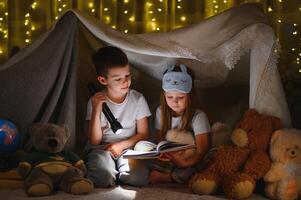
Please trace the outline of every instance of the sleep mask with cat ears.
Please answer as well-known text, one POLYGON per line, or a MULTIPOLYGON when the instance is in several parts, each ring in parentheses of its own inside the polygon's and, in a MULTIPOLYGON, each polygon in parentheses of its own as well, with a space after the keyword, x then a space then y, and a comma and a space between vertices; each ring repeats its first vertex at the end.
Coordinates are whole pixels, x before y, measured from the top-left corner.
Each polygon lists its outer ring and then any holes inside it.
POLYGON ((168 67, 167 72, 164 74, 162 82, 162 86, 163 90, 167 92, 170 91, 175 91, 183 93, 188 93, 191 91, 192 87, 192 80, 191 76, 187 73, 187 69, 185 65, 181 64, 180 63, 180 67, 181 71, 173 71, 175 67, 175 65, 168 67))

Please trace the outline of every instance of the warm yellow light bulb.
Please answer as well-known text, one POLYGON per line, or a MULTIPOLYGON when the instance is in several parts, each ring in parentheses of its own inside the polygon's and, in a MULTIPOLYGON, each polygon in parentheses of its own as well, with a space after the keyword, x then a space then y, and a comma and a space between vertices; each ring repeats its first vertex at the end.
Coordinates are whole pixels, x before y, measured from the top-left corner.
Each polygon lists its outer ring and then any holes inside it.
POLYGON ((6 34, 5 33, 4 38, 7 38, 9 36, 6 34))
POLYGON ((116 29, 116 26, 114 25, 110 26, 114 29, 116 29))
POLYGON ((57 10, 60 12, 63 10, 60 8, 57 10))
POLYGON ((290 49, 293 51, 295 51, 295 48, 290 49))
POLYGON ((94 6, 95 5, 91 2, 88 4, 89 8, 93 8, 94 6))
POLYGON ((158 27, 155 29, 158 31, 161 29, 158 27))
POLYGON ((31 28, 32 31, 36 30, 35 26, 32 25, 31 28))
POLYGON ((153 13, 152 9, 150 12, 149 10, 149 14, 153 14, 153 13))
POLYGON ((58 18, 58 16, 55 16, 56 21, 58 18))
POLYGON ((184 16, 182 16, 181 19, 181 21, 184 21, 182 22, 186 21, 186 17, 184 16))
POLYGON ((124 0, 124 3, 128 3, 130 1, 128 0, 124 0))
POLYGON ((213 7, 217 8, 220 6, 216 5, 213 7))
POLYGON ((65 4, 63 4, 62 7, 64 8, 68 5, 65 4))
POLYGON ((163 0, 159 0, 159 2, 163 2, 163 0))
POLYGON ((29 39, 25 39, 25 42, 28 43, 31 41, 29 39))
POLYGON ((108 8, 104 8, 104 11, 108 11, 108 8))
POLYGON ((270 7, 268 7, 268 12, 272 12, 274 10, 270 7))
POLYGON ((94 7, 92 10, 91 8, 91 12, 94 13, 95 11, 94 7))
POLYGON ((150 21, 155 22, 156 20, 156 18, 152 18, 152 20, 150 21))
POLYGON ((126 29, 125 28, 124 33, 128 33, 128 30, 126 29))
POLYGON ((133 16, 129 18, 129 21, 134 22, 135 21, 135 17, 133 16))
POLYGON ((126 10, 125 9, 124 14, 127 14, 128 12, 128 10, 126 10))
POLYGON ((152 6, 152 3, 148 2, 146 3, 148 7, 149 5, 149 7, 152 6))
POLYGON ((297 35, 297 31, 295 31, 291 34, 296 35, 297 35))
POLYGON ((27 17, 31 16, 30 15, 30 13, 28 13, 24 16, 27 17))
POLYGON ((33 2, 35 3, 32 3, 31 8, 34 9, 36 8, 37 4, 37 2, 33 2))
POLYGON ((279 23, 283 22, 279 19, 278 22, 279 23))
POLYGON ((3 54, 3 50, 0 50, 0 54, 3 54))
POLYGON ((160 8, 157 9, 159 13, 160 12, 163 10, 160 8))
POLYGON ((181 0, 176 0, 179 2, 181 2, 181 0))
POLYGON ((279 3, 282 3, 282 0, 278 0, 279 3))
POLYGON ((299 73, 301 73, 301 69, 299 69, 299 73))
POLYGON ((227 2, 227 0, 224 0, 225 5, 227 2))
POLYGON ((179 9, 181 9, 181 6, 179 5, 176 7, 179 9))
POLYGON ((30 35, 30 31, 26 31, 26 34, 29 35, 30 35))
POLYGON ((4 18, 0 17, 0 21, 3 21, 3 19, 4 18))
POLYGON ((293 26, 295 26, 295 27, 299 24, 294 23, 293 26))
POLYGON ((8 12, 5 12, 5 15, 8 16, 8 12))

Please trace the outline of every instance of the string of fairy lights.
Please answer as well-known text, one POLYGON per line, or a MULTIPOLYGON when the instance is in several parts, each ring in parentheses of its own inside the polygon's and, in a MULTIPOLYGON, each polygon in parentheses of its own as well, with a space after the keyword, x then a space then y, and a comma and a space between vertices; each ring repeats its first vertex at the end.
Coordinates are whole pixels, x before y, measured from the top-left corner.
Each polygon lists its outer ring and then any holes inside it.
POLYGON ((32 42, 32 35, 36 28, 33 22, 32 17, 32 13, 38 8, 38 4, 35 0, 28 8, 26 14, 24 16, 25 35, 25 43, 29 43, 28 44, 32 42))
POLYGON ((0 56, 2 56, 6 54, 5 48, 4 45, 7 45, 8 33, 8 16, 7 5, 5 1, 1 0, 0 3, 0 42, 1 40, 0 47, 0 56))
POLYGON ((290 27, 290 36, 292 40, 299 41, 288 45, 281 45, 287 47, 289 54, 293 59, 292 63, 299 66, 297 71, 301 73, 301 44, 300 40, 301 10, 301 2, 294 13, 297 16, 288 21, 281 9, 290 1, 278 0, 195 0, 191 1, 183 0, 43 0, 45 1, 35 0, 29 1, 28 5, 24 13, 20 29, 24 33, 23 44, 9 44, 12 40, 9 27, 10 19, 9 12, 17 12, 15 11, 8 11, 9 0, 0 0, 0 61, 7 57, 9 47, 16 45, 23 47, 33 42, 37 36, 35 33, 40 28, 45 25, 39 22, 39 19, 34 19, 34 12, 41 12, 42 6, 39 4, 46 3, 51 3, 52 7, 44 11, 50 13, 52 22, 57 20, 68 10, 74 8, 78 9, 90 15, 98 18, 111 27, 126 33, 149 32, 166 32, 215 15, 240 3, 253 2, 265 2, 265 7, 266 11, 271 17, 275 24, 275 29, 280 42, 282 42, 281 34, 285 34, 282 27, 290 27), (195 3, 194 10, 191 10, 191 4, 195 3), (199 15, 192 14, 199 13, 199 15))

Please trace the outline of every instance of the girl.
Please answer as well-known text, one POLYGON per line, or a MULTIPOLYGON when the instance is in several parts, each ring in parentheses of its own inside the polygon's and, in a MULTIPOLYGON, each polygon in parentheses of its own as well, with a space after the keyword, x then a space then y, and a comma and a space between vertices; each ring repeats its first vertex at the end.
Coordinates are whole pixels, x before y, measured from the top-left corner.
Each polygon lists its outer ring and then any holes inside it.
POLYGON ((151 172, 149 178, 149 182, 153 184, 161 182, 170 182, 187 183, 197 170, 197 165, 202 159, 208 148, 208 134, 210 131, 210 126, 206 114, 202 111, 196 108, 196 104, 194 95, 192 74, 187 72, 187 69, 185 65, 181 64, 180 66, 172 66, 168 68, 163 77, 162 84, 163 91, 161 92, 160 105, 156 111, 156 117, 155 124, 157 131, 158 140, 159 142, 165 139, 166 132, 171 129, 188 130, 193 133, 195 139, 196 149, 195 153, 188 158, 185 158, 181 155, 182 151, 162 154, 161 159, 148 162, 151 172), (171 162, 163 161, 167 159, 171 162))

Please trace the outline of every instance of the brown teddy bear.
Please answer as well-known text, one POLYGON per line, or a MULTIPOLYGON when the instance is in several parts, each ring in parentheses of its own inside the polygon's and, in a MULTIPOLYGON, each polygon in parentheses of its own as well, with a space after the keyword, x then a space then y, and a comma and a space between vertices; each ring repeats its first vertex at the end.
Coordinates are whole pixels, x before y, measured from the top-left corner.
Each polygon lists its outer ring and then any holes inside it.
POLYGON ((228 198, 240 199, 249 197, 252 193, 254 189, 256 181, 264 176, 264 175, 269 169, 271 163, 267 152, 267 148, 273 131, 281 128, 281 123, 279 119, 275 117, 267 116, 260 114, 253 109, 249 109, 245 113, 242 120, 238 122, 232 134, 232 138, 233 145, 220 146, 213 154, 206 167, 194 176, 190 181, 190 186, 193 192, 200 194, 214 194, 221 185, 224 192, 228 198))
POLYGON ((272 165, 269 171, 265 174, 264 179, 267 182, 265 190, 268 197, 272 199, 287 200, 293 200, 301 197, 301 131, 296 129, 283 129, 274 132, 271 139, 270 144, 270 154, 272 161, 272 165))
POLYGON ((19 164, 18 169, 19 174, 25 178, 24 186, 28 196, 41 196, 50 195, 53 190, 60 189, 66 192, 74 194, 82 194, 91 192, 93 189, 93 183, 88 179, 84 178, 84 174, 86 173, 86 168, 83 161, 75 154, 69 151, 64 150, 65 145, 70 135, 67 126, 62 125, 35 123, 29 128, 29 132, 31 141, 35 150, 27 154, 19 164))

